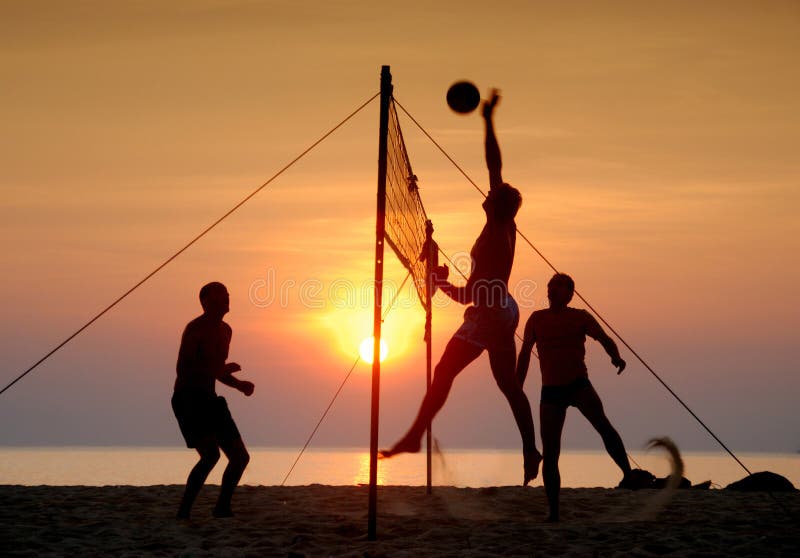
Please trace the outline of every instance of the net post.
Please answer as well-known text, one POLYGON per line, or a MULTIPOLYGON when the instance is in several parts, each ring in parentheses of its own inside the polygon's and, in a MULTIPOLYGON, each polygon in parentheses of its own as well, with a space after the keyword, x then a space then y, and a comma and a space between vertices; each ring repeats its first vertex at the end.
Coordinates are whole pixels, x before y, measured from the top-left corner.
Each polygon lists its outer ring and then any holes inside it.
POLYGON ((386 196, 387 145, 389 110, 392 93, 391 75, 389 66, 383 65, 381 72, 381 83, 379 129, 378 180, 377 196, 375 258, 373 349, 371 407, 370 435, 369 477, 368 530, 368 540, 376 540, 377 506, 377 466, 379 411, 380 365, 381 315, 385 225, 386 196))
MULTIPOLYGON (((438 255, 435 243, 433 241, 433 226, 431 220, 426 220, 426 239, 425 243, 426 249, 425 259, 426 263, 426 293, 425 308, 426 312, 425 327, 426 359, 426 392, 430 390, 432 378, 432 296, 434 287, 432 275, 438 255)), ((429 421, 426 431, 426 494, 432 494, 432 421, 429 421)))

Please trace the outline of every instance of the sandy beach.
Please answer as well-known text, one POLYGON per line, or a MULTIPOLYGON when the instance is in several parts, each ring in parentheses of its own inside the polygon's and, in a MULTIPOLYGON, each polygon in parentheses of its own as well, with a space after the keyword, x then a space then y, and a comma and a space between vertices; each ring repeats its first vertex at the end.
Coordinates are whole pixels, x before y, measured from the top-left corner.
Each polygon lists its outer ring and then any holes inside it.
MULTIPOLYGON (((563 521, 558 524, 544 524, 545 501, 542 487, 463 488, 437 487, 429 497, 423 487, 389 486, 379 488, 378 541, 366 541, 366 486, 240 487, 235 499, 236 518, 214 520, 209 513, 219 487, 209 486, 200 494, 191 522, 177 522, 173 515, 183 487, 174 485, 141 487, 119 486, 28 487, 0 485, 0 545, 4 556, 79 555, 151 556, 670 556, 796 556, 800 550, 800 530, 767 493, 739 493, 720 490, 632 491, 601 488, 564 489, 562 495, 563 521)), ((800 493, 775 495, 796 514, 800 508, 800 493)))

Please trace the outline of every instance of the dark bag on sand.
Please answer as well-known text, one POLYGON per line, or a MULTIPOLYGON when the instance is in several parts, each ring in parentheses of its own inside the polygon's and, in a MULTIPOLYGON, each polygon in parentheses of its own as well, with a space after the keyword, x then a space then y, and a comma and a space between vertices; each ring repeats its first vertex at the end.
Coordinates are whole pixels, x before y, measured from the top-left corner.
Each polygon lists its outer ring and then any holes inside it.
MULTIPOLYGON (((656 478, 653 484, 653 488, 662 489, 666 488, 671 477, 667 476, 662 478, 656 478)), ((680 489, 684 489, 693 488, 690 480, 685 477, 681 477, 681 478, 676 488, 680 489)))
POLYGON ((616 488, 620 488, 634 490, 650 488, 654 488, 654 484, 657 478, 650 472, 642 469, 633 469, 630 473, 625 476, 620 482, 616 488))
POLYGON ((782 476, 772 472, 766 471, 751 474, 740 480, 726 486, 725 489, 740 491, 759 491, 782 492, 792 492, 797 490, 789 480, 782 476))
MULTIPOLYGON (((667 487, 669 481, 669 477, 658 478, 649 471, 641 469, 633 469, 630 474, 625 477, 616 488, 623 488, 632 490, 647 489, 663 489, 667 487)), ((685 477, 681 477, 679 482, 677 488, 681 489, 692 488, 691 482, 685 477)))

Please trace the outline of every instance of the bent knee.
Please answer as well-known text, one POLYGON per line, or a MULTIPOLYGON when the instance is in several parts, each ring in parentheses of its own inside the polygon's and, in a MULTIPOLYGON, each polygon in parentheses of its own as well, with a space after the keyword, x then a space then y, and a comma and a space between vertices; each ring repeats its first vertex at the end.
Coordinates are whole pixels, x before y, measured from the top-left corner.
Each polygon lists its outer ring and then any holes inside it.
POLYGON ((496 381, 497 386, 506 397, 511 397, 516 396, 522 393, 522 388, 515 376, 511 376, 509 377, 497 378, 496 381))
POLYGON ((452 369, 453 371, 453 367, 445 363, 439 362, 434 368, 434 375, 433 380, 447 378, 453 376, 452 369))
POLYGON ((608 418, 604 415, 595 419, 592 423, 596 430, 603 436, 608 435, 612 435, 616 434, 616 431, 611 423, 608 418))
POLYGON ((438 365, 434 368, 434 374, 432 379, 431 388, 434 389, 449 388, 452 384, 455 378, 455 374, 453 373, 452 369, 446 366, 438 365))
POLYGON ((220 452, 218 448, 208 449, 201 453, 201 461, 211 467, 213 467, 219 461, 220 457, 220 452))
POLYGON ((230 456, 230 462, 239 467, 243 469, 247 466, 250 461, 250 453, 245 449, 243 448, 230 456))

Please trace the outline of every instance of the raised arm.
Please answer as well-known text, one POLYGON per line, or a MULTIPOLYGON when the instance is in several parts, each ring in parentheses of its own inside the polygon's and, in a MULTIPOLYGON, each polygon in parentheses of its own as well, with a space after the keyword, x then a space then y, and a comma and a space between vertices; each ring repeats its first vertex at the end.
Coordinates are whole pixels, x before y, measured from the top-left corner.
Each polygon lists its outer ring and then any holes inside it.
POLYGON ((502 161, 499 147, 494 130, 493 117, 493 112, 500 99, 498 90, 492 89, 489 99, 483 102, 482 112, 485 123, 485 155, 490 181, 490 189, 493 189, 503 184, 501 172, 502 168, 502 161))
POLYGON ((516 375, 519 382, 520 386, 524 385, 525 380, 528 372, 531 354, 533 347, 536 341, 534 328, 533 325, 533 316, 531 316, 526 323, 522 345, 517 362, 516 375))

